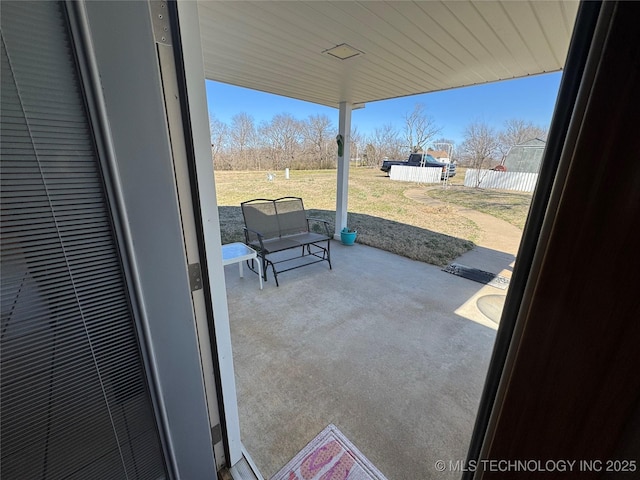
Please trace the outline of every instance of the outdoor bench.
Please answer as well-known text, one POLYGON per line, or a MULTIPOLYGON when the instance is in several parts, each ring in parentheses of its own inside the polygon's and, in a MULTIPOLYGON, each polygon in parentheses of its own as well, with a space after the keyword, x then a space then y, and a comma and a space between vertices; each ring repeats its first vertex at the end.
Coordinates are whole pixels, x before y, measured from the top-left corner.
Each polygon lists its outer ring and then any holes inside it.
MULTIPOLYGON (((331 270, 330 247, 331 234, 329 223, 321 219, 307 218, 302 199, 297 197, 284 197, 275 200, 267 199, 258 199, 242 202, 241 207, 245 224, 244 231, 246 244, 257 251, 259 259, 262 263, 263 280, 267 280, 267 267, 271 267, 276 284, 278 287, 278 274, 287 271, 320 262, 327 261, 331 270), (281 256, 279 252, 287 252, 281 256), (299 259, 304 259, 302 264, 299 259)), ((250 264, 249 269, 254 270, 250 264)))

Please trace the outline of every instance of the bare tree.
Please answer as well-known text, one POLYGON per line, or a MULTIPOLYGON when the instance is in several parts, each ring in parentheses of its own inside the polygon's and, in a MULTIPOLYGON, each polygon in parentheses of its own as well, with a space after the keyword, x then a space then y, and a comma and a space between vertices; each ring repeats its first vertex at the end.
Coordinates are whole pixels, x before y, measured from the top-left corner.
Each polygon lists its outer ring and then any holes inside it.
POLYGON ((377 127, 374 131, 368 138, 365 150, 367 156, 366 161, 368 165, 381 165, 384 158, 398 159, 402 157, 402 142, 399 133, 391 123, 387 123, 380 127, 377 127))
POLYGON ((243 112, 233 116, 230 131, 230 136, 232 143, 231 148, 237 155, 234 163, 239 167, 245 169, 249 167, 255 167, 260 168, 259 165, 253 165, 254 161, 248 161, 254 157, 260 158, 254 154, 256 145, 256 130, 253 117, 243 112))
POLYGON ((305 152, 309 158, 309 166, 320 168, 325 168, 331 163, 330 159, 331 155, 331 143, 335 137, 334 133, 335 127, 327 115, 323 114, 309 116, 306 121, 300 122, 302 136, 303 138, 305 152))
POLYGON ((437 126, 435 120, 426 114, 426 107, 421 103, 416 103, 412 112, 404 115, 406 145, 412 153, 424 150, 428 142, 442 130, 437 126))
POLYGON ((363 165, 372 166, 377 166, 379 163, 378 156, 378 152, 376 148, 372 144, 367 142, 362 148, 361 154, 361 158, 363 165))
POLYGON ((224 165, 222 161, 222 157, 227 146, 228 140, 228 126, 214 116, 210 116, 209 120, 210 124, 211 145, 212 157, 214 168, 229 168, 229 165, 224 165))
POLYGON ((289 113, 283 113, 274 116, 269 123, 264 123, 260 126, 259 131, 269 149, 273 163, 272 168, 279 169, 292 166, 297 154, 299 154, 301 149, 301 123, 289 113))
MULTIPOLYGON (((464 136, 464 140, 459 150, 462 157, 468 164, 472 168, 479 170, 486 168, 491 160, 493 160, 498 150, 499 142, 495 129, 491 127, 485 122, 477 120, 467 125, 465 129, 464 136)), ((476 188, 480 185, 482 179, 479 173, 476 178, 476 188)))
POLYGON ((360 150, 364 148, 363 141, 363 137, 360 133, 357 128, 352 126, 350 133, 350 151, 351 159, 355 161, 355 166, 357 167, 360 160, 360 165, 363 165, 361 158, 363 152, 360 150))
POLYGON ((504 159, 512 146, 517 145, 536 138, 546 139, 548 129, 533 124, 532 122, 521 119, 510 119, 505 121, 503 129, 500 133, 498 138, 500 143, 498 149, 502 159, 504 159))

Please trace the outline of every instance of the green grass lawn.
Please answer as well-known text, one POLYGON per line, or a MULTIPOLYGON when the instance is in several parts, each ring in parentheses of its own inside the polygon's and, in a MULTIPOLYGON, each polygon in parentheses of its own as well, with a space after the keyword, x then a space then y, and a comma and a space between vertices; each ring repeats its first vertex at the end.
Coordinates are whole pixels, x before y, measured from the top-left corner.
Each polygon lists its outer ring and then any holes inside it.
MULTIPOLYGON (((458 256, 472 248, 480 233, 473 222, 457 213, 456 203, 472 208, 468 203, 478 202, 484 212, 509 217, 523 225, 526 214, 521 208, 510 208, 510 193, 494 194, 463 193, 470 190, 462 186, 463 173, 453 179, 452 186, 446 189, 427 187, 428 193, 444 202, 435 206, 418 203, 404 196, 404 191, 410 188, 417 188, 416 184, 392 181, 381 170, 368 168, 351 168, 349 177, 348 222, 349 227, 358 231, 357 242, 392 252, 417 260, 441 266, 448 264, 458 256)), ((215 177, 223 244, 243 240, 243 220, 239 205, 243 201, 258 198, 277 198, 285 196, 301 197, 310 215, 328 220, 333 225, 335 220, 336 184, 336 170, 322 170, 318 171, 290 171, 290 179, 285 179, 284 172, 278 172, 272 181, 267 180, 267 172, 254 172, 216 171, 215 177)), ((514 193, 513 203, 520 203, 522 195, 514 193)))
POLYGON ((529 210, 532 197, 531 193, 512 192, 508 191, 461 187, 456 187, 447 189, 435 188, 430 188, 427 192, 429 196, 442 201, 458 205, 492 215, 505 221, 523 230, 529 210))

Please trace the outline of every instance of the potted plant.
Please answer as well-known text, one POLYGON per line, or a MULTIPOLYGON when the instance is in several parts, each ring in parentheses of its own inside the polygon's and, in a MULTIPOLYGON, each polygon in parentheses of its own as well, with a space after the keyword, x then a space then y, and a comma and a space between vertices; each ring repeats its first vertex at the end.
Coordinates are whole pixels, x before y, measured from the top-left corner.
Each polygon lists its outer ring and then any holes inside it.
POLYGON ((356 239, 357 235, 357 231, 348 229, 349 228, 345 227, 341 230, 341 240, 342 244, 347 245, 353 245, 356 239))

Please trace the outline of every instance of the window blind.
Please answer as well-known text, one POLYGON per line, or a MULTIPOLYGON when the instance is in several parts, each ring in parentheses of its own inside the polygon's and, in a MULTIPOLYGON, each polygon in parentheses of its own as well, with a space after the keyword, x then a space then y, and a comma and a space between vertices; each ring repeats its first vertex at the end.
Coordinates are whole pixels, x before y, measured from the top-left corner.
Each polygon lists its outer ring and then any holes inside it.
POLYGON ((65 6, 57 2, 2 2, 1 26, 0 196, 1 204, 1 317, 0 332, 1 470, 3 479, 158 479, 167 477, 163 456, 112 221, 66 21, 65 6))

